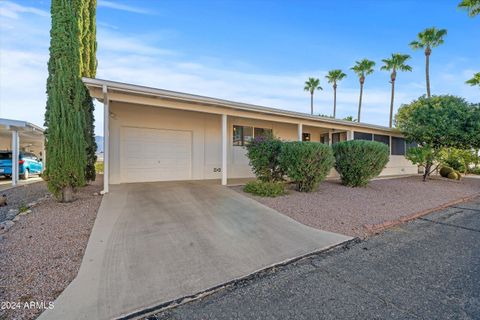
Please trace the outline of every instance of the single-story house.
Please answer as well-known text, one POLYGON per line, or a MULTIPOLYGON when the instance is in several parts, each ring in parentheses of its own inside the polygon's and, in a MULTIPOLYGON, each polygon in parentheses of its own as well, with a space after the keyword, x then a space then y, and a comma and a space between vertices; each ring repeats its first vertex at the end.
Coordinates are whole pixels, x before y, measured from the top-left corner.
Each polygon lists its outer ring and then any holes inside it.
MULTIPOLYGON (((228 179, 253 177, 244 146, 248 140, 267 131, 284 140, 316 141, 330 144, 345 140, 360 139, 379 141, 390 146, 391 153, 390 160, 381 175, 415 174, 419 169, 404 157, 408 147, 401 133, 391 128, 324 117, 208 97, 98 79, 82 78, 91 96, 104 103, 104 186, 107 193, 109 184, 158 181, 218 179, 225 185, 228 179)), ((331 176, 336 174, 333 170, 331 176)))
POLYGON ((0 118, 0 150, 5 151, 12 151, 13 166, 12 167, 12 185, 14 186, 18 183, 19 169, 19 152, 30 152, 41 158, 44 164, 45 162, 45 146, 44 129, 26 121, 0 118))

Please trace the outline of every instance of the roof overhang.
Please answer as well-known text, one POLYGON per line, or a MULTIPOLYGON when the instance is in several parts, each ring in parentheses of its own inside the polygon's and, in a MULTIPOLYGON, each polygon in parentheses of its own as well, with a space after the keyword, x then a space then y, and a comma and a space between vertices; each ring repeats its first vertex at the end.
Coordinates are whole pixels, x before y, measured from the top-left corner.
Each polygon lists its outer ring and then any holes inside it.
POLYGON ((141 96, 193 104, 198 104, 245 111, 291 118, 299 121, 305 120, 327 124, 338 125, 359 129, 363 128, 389 132, 399 135, 399 131, 396 129, 372 124, 360 123, 344 120, 336 119, 280 109, 238 102, 191 94, 161 89, 119 82, 107 80, 88 78, 81 78, 89 90, 92 97, 102 102, 104 98, 104 88, 110 93, 118 93, 136 96, 141 96))

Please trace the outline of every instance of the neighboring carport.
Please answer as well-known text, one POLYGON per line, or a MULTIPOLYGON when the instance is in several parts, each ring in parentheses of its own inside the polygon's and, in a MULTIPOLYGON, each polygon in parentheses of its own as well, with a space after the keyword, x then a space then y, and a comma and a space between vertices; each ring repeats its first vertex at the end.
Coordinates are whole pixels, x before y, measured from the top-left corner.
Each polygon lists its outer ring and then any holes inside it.
POLYGON ((337 245, 352 238, 343 235, 315 229, 301 224, 282 214, 215 182, 161 182, 114 185, 103 198, 77 278, 65 289, 55 302, 55 308, 44 312, 38 319, 114 319, 179 299, 187 297, 249 275, 260 270, 337 245))
POLYGON ((19 173, 19 152, 22 151, 30 152, 34 153, 42 158, 42 160, 45 164, 45 154, 44 129, 40 127, 25 121, 0 118, 0 150, 5 151, 12 151, 12 178, 11 182, 12 186, 18 185, 19 173))

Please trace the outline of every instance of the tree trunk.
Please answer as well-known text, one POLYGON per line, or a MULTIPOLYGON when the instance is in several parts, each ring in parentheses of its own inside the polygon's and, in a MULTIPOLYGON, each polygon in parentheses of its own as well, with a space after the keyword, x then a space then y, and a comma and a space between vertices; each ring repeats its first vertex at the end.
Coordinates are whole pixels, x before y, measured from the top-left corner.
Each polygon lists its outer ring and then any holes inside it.
POLYGON ((363 81, 360 81, 360 89, 359 104, 358 111, 357 122, 359 122, 360 124, 361 114, 362 97, 363 93, 363 83, 364 85, 363 81))
POLYGON ((311 115, 313 115, 313 93, 311 93, 311 115))
POLYGON ((431 49, 430 48, 426 48, 425 50, 426 62, 426 81, 427 93, 427 97, 430 98, 431 96, 430 87, 429 70, 429 58, 431 53, 431 49))
POLYGON ((333 86, 334 92, 334 103, 333 114, 333 118, 336 118, 336 92, 337 86, 335 82, 333 86))
POLYGON ((433 164, 432 162, 427 161, 425 165, 425 171, 423 175, 423 181, 426 182, 427 178, 431 173, 431 168, 433 164))
POLYGON ((394 97, 394 92, 395 80, 392 76, 391 85, 392 83, 391 90, 391 95, 390 112, 389 127, 392 128, 393 120, 393 115, 394 97))
POLYGON ((73 192, 73 188, 69 186, 62 189, 61 198, 61 202, 66 202, 64 203, 71 202, 74 200, 73 192))

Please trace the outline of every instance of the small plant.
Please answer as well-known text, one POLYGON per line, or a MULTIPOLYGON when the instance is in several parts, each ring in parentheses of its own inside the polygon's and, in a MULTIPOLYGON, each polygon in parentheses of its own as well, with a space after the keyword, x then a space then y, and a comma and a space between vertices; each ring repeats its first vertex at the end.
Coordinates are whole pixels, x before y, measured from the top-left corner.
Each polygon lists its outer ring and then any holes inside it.
POLYGON ((440 170, 439 172, 442 177, 448 177, 449 174, 455 171, 454 170, 454 169, 450 167, 446 166, 443 166, 440 170))
POLYGON ((104 163, 103 161, 99 161, 95 163, 95 172, 98 173, 103 174, 104 170, 104 163))
POLYGON ((315 142, 285 142, 283 144, 279 159, 280 166, 285 172, 291 181, 295 183, 298 191, 305 192, 310 192, 315 190, 320 182, 323 181, 333 166, 334 160, 333 153, 331 147, 327 145, 315 142))
POLYGON ((447 175, 448 180, 449 179, 456 180, 459 180, 459 174, 458 176, 457 172, 453 171, 451 172, 447 175))
POLYGON ((335 167, 340 176, 342 183, 347 186, 354 187, 365 186, 373 178, 379 175, 388 162, 389 160, 389 149, 387 145, 379 142, 359 140, 352 140, 334 144, 333 149, 335 157, 335 167))
POLYGON ((250 161, 250 164, 254 173, 259 180, 268 182, 283 181, 284 173, 278 162, 278 157, 280 153, 282 142, 271 135, 266 135, 264 136, 255 137, 246 147, 247 149, 247 155, 250 161))
POLYGON ((248 193, 250 193, 258 196, 267 197, 273 197, 280 196, 286 194, 283 182, 270 182, 255 180, 257 181, 251 181, 246 184, 243 190, 248 193))
POLYGON ((18 208, 19 212, 22 213, 28 211, 29 209, 28 205, 26 205, 26 204, 22 202, 18 208))

